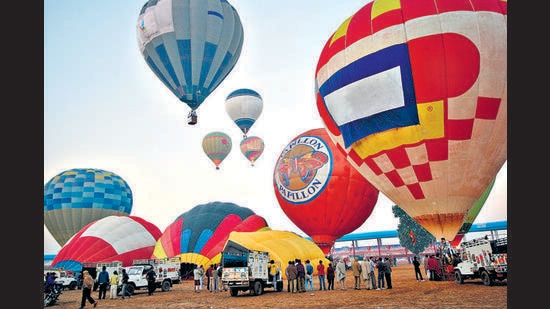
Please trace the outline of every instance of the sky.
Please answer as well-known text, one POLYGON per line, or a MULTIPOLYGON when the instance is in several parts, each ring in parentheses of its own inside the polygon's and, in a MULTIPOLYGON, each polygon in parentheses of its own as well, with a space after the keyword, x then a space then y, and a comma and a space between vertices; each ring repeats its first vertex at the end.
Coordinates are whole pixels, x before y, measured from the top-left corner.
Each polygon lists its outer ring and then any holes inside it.
MULTIPOLYGON (((229 75, 198 109, 198 125, 187 125, 188 106, 180 101, 163 85, 146 64, 137 46, 136 22, 144 0, 44 0, 44 184, 63 171, 75 168, 96 168, 114 172, 126 180, 133 192, 132 214, 156 224, 162 232, 178 216, 196 206, 214 201, 231 202, 250 209, 264 218, 272 229, 292 231, 303 236, 308 236, 288 219, 277 202, 272 179, 275 163, 284 147, 295 137, 311 129, 325 127, 315 106, 314 85, 315 67, 324 44, 341 23, 369 1, 361 0, 330 1, 326 0, 275 1, 271 0, 230 0, 240 17, 244 30, 244 42, 239 60, 229 75), (253 167, 242 154, 238 146, 243 134, 225 112, 224 101, 228 94, 239 88, 249 88, 258 92, 263 98, 263 110, 247 136, 260 136, 266 142, 264 151, 253 167), (202 138, 211 131, 223 131, 233 139, 233 149, 217 171, 202 149, 202 138)), ((506 162, 498 174, 493 188, 475 223, 507 220, 507 166, 506 162)), ((380 193, 373 213, 354 233, 397 229, 398 223, 391 210, 392 201, 380 193)), ((55 254, 61 249, 44 225, 44 254, 55 254)))

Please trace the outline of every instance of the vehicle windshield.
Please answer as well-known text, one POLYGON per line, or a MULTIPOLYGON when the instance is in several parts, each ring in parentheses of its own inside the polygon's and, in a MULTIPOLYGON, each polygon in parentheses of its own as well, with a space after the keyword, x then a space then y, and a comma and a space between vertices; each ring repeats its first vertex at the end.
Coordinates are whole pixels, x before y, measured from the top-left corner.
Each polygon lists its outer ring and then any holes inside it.
POLYGON ((141 268, 130 268, 128 271, 128 275, 141 275, 141 268))

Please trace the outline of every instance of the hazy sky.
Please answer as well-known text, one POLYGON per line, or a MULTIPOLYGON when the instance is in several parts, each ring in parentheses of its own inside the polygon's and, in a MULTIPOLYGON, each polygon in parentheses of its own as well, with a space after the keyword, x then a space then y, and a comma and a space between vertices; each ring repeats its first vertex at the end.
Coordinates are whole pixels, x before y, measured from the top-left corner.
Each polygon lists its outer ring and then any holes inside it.
MULTIPOLYGON (((271 0, 229 0, 240 16, 244 29, 244 43, 240 57, 232 72, 198 109, 199 123, 194 126, 187 125, 188 106, 178 100, 159 80, 148 67, 138 49, 136 35, 136 22, 144 0, 44 0, 44 184, 57 174, 72 168, 97 168, 114 172, 126 180, 132 190, 134 199, 131 215, 139 216, 155 224, 163 231, 176 217, 197 205, 214 201, 231 202, 251 209, 265 218, 272 229, 292 231, 307 236, 286 217, 275 198, 272 179, 275 162, 283 149, 294 137, 308 130, 324 126, 315 106, 314 91, 314 74, 319 55, 326 41, 342 22, 369 1, 361 0, 330 1, 326 0, 275 1, 271 0), (240 152, 239 143, 243 134, 225 112, 224 101, 229 93, 240 88, 251 88, 263 97, 263 111, 248 135, 260 136, 265 142, 264 152, 253 168, 240 152), (217 170, 201 149, 202 139, 208 132, 222 130, 232 138, 234 148, 217 170)), ((507 179, 506 163, 498 175, 493 189, 475 223, 507 220, 507 179)), ((398 223, 391 211, 392 202, 381 193, 372 215, 356 232, 396 229, 398 223)), ((44 254, 55 254, 61 249, 44 226, 44 254)))

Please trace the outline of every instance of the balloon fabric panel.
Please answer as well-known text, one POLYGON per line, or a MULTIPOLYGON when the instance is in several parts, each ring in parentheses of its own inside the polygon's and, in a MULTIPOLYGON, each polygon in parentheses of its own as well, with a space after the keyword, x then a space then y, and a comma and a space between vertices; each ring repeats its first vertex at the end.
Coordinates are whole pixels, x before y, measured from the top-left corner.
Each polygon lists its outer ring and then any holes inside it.
POLYGON ((141 218, 133 216, 109 216, 102 219, 92 222, 75 234, 67 244, 63 246, 52 262, 52 265, 62 265, 64 261, 72 261, 68 264, 72 264, 74 260, 80 263, 89 262, 102 262, 119 261, 123 262, 123 266, 127 266, 131 265, 133 259, 146 258, 150 257, 157 240, 161 235, 161 231, 153 224, 141 218))
POLYGON ((317 108, 332 138, 336 141, 354 167, 386 195, 435 236, 452 239, 462 224, 465 215, 493 178, 506 160, 506 18, 507 10, 505 0, 443 1, 414 0, 391 1, 379 0, 367 4, 344 22, 327 41, 319 59, 316 72, 317 108), (408 113, 400 113, 409 105, 408 113))
POLYGON ((239 206, 233 203, 223 202, 212 202, 205 204, 199 205, 182 214, 167 228, 165 232, 158 240, 154 251, 153 258, 159 258, 179 256, 183 263, 189 263, 207 266, 207 263, 218 256, 222 249, 225 242, 232 231, 256 231, 267 226, 266 220, 259 216, 255 215, 251 209, 239 206), (178 230, 182 230, 180 234, 175 233, 178 230))
POLYGON ((263 100, 259 93, 251 89, 243 88, 232 91, 227 97, 225 101, 225 110, 228 115, 245 135, 248 133, 255 122, 261 114, 263 109, 263 100))
POLYGON ((137 25, 138 45, 148 66, 173 94, 193 110, 198 108, 209 95, 213 92, 232 70, 239 58, 243 42, 243 28, 237 12, 227 1, 177 0, 163 0, 155 1, 151 0, 145 3, 138 18, 137 25))
POLYGON ((85 168, 78 168, 65 171, 55 176, 44 185, 44 223, 57 242, 62 246, 78 231, 89 223, 102 218, 113 215, 129 215, 131 211, 133 202, 133 195, 131 189, 124 179, 112 172, 99 169, 85 168))
POLYGON ((203 139, 202 144, 203 150, 207 156, 214 164, 217 170, 222 162, 227 156, 230 152, 232 147, 232 142, 230 137, 226 134, 222 132, 211 132, 206 135, 203 139))
POLYGON ((337 239, 361 226, 371 214, 378 198, 379 191, 363 177, 359 172, 352 168, 344 155, 339 151, 324 128, 319 128, 306 131, 289 142, 278 158, 274 171, 274 188, 276 197, 282 209, 291 221, 312 238, 312 239, 327 255, 337 239), (304 212, 311 215, 304 216, 304 212))

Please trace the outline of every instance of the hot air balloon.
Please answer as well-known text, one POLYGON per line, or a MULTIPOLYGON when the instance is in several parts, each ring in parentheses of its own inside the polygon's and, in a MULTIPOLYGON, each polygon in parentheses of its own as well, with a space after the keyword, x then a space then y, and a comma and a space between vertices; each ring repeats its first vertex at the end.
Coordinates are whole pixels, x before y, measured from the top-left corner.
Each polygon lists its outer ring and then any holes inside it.
POLYGON ((251 166, 254 166, 255 161, 260 157, 263 152, 265 146, 263 140, 259 137, 255 136, 251 136, 242 140, 240 144, 240 148, 243 155, 251 162, 251 166))
POLYGON ((465 217, 462 225, 455 237, 449 242, 451 246, 456 247, 459 245, 464 236, 470 229, 477 216, 480 212, 488 197, 494 185, 495 179, 494 179, 469 211, 465 217))
POLYGON ((83 263, 92 262, 107 262, 120 261, 124 267, 131 266, 134 259, 149 259, 153 251, 157 240, 161 235, 160 229, 154 224, 139 217, 133 216, 108 216, 95 221, 87 225, 75 234, 68 243, 63 246, 52 262, 52 268, 61 268, 76 271, 81 271, 83 263))
POLYGON ((63 172, 55 176, 44 185, 44 223, 56 241, 62 246, 78 231, 91 222, 112 215, 129 215, 132 209, 133 199, 132 192, 127 182, 117 174, 105 170, 89 168, 75 168, 63 172))
POLYGON ((282 279, 287 279, 284 269, 289 261, 299 257, 304 261, 309 259, 314 267, 314 274, 317 273, 318 260, 322 260, 326 267, 331 261, 327 260, 325 254, 315 243, 292 232, 276 230, 266 229, 255 232, 231 232, 227 244, 228 246, 232 242, 237 244, 247 249, 252 250, 264 251, 269 252, 270 258, 281 263, 283 267, 282 274, 282 279))
POLYGON ((243 232, 253 232, 268 228, 267 223, 264 218, 255 214, 251 209, 229 202, 221 202, 217 201, 196 206, 176 218, 165 230, 157 242, 151 258, 180 257, 182 263, 207 266, 211 264, 211 260, 217 258, 219 264, 220 254, 224 245, 232 231, 243 232))
POLYGON ((239 15, 233 6, 226 0, 149 0, 142 7, 137 22, 137 39, 139 48, 148 66, 169 90, 179 99, 191 108, 188 124, 195 125, 197 120, 196 110, 203 102, 220 84, 232 70, 240 56, 243 43, 243 28, 239 15))
POLYGON ((320 115, 331 135, 356 169, 385 195, 399 206, 436 238, 453 239, 463 222, 465 215, 488 186, 507 159, 507 2, 499 0, 446 1, 440 0, 376 0, 367 4, 344 22, 327 41, 320 55, 315 74, 317 105, 320 115))
POLYGON ((263 109, 263 101, 261 96, 254 90, 244 88, 242 89, 238 89, 230 93, 227 97, 225 103, 225 108, 226 112, 243 133, 245 139, 248 133, 255 122, 261 114, 263 109))
POLYGON ((219 170, 219 166, 222 162, 227 156, 230 152, 232 147, 232 142, 230 137, 226 134, 222 132, 215 131, 207 134, 203 139, 202 144, 203 149, 205 153, 208 157, 215 165, 216 169, 219 170))
POLYGON ((329 253, 336 239, 355 230, 363 224, 371 214, 378 199, 379 191, 371 184, 357 171, 353 168, 330 138, 325 128, 318 128, 309 130, 295 137, 282 151, 276 163, 273 176, 273 184, 276 197, 283 211, 292 222, 312 238, 313 242, 317 244, 325 254, 329 253))

